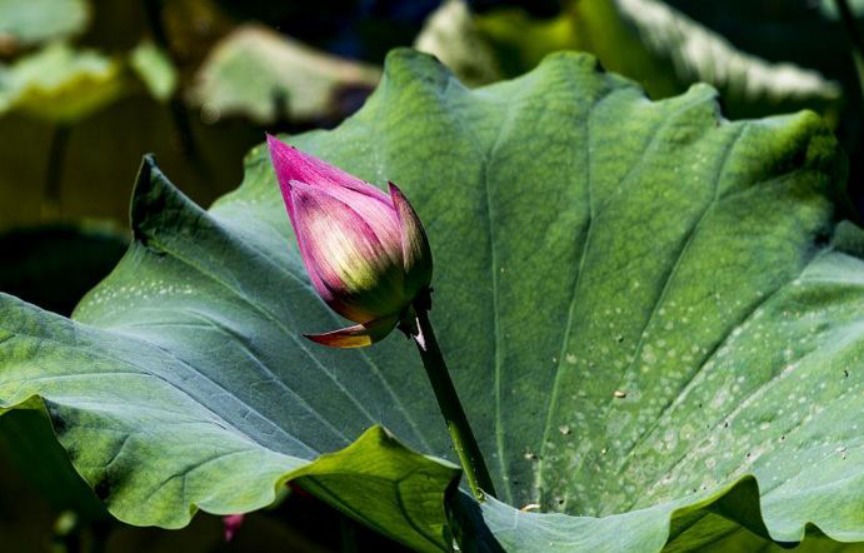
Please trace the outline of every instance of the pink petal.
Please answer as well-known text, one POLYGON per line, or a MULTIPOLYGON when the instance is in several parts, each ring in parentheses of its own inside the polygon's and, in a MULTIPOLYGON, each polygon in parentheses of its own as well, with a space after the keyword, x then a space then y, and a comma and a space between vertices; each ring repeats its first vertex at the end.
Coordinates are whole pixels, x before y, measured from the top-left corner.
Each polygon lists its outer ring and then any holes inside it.
POLYGON ((406 295, 413 298, 420 290, 429 286, 432 274, 432 254, 425 231, 419 218, 410 203, 398 187, 389 181, 389 190, 391 198, 400 222, 400 239, 405 275, 406 295))
POLYGON ((389 197, 384 201, 361 194, 351 189, 335 187, 321 188, 310 187, 299 181, 291 181, 292 191, 299 186, 307 186, 306 191, 317 196, 327 196, 337 202, 344 204, 346 208, 356 213, 364 221, 382 244, 397 244, 401 242, 401 225, 397 212, 389 197))
POLYGON ((389 199, 383 191, 340 169, 284 143, 272 135, 267 134, 267 140, 272 162, 284 196, 286 196, 292 181, 301 181, 311 186, 327 189, 338 188, 345 188, 374 199, 389 204, 389 199))
MULTIPOLYGON (((294 183, 291 192, 294 214, 293 221, 303 260, 314 286, 322 297, 333 309, 354 321, 363 323, 383 315, 391 315, 403 307, 401 244, 390 239, 384 243, 368 222, 351 207, 327 194, 301 183, 294 183), (353 305, 345 311, 345 303, 353 305)), ((392 222, 377 221, 392 227, 392 222)), ((389 230, 382 234, 393 234, 395 230, 389 230)))

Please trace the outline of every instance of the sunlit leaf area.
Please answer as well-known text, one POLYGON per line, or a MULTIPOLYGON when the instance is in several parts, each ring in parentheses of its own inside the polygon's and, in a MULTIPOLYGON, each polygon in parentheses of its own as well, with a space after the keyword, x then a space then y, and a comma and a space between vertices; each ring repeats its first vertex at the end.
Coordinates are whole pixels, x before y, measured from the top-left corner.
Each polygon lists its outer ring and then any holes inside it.
POLYGON ((426 552, 864 552, 864 125, 864 2, 849 0, 687 2, 680 0, 325 0, 320 2, 207 0, 0 0, 0 551, 13 553, 426 552))

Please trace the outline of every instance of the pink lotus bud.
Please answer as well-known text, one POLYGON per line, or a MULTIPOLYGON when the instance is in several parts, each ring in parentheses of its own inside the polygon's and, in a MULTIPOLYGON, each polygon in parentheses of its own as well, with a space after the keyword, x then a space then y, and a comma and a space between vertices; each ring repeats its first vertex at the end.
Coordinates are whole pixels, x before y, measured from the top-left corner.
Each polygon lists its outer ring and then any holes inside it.
POLYGON ((307 337, 321 344, 342 348, 367 346, 388 336, 417 295, 428 290, 432 273, 431 253, 423 227, 407 199, 393 183, 389 183, 389 196, 377 188, 308 154, 302 152, 268 135, 268 144, 272 161, 305 267, 316 291, 335 312, 359 324, 339 330, 307 337))

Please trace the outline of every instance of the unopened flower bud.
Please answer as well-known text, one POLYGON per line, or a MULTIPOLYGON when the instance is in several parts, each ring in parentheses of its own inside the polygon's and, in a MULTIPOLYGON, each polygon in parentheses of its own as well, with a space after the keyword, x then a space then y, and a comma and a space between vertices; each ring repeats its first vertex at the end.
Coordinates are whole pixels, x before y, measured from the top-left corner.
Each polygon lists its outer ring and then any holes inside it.
POLYGON ((403 194, 393 183, 389 183, 389 195, 356 177, 296 149, 268 135, 268 144, 272 161, 305 267, 315 290, 334 311, 357 324, 340 330, 306 336, 319 343, 334 347, 358 347, 370 345, 388 335, 418 295, 428 290, 432 273, 431 253, 424 230, 415 212, 403 194))

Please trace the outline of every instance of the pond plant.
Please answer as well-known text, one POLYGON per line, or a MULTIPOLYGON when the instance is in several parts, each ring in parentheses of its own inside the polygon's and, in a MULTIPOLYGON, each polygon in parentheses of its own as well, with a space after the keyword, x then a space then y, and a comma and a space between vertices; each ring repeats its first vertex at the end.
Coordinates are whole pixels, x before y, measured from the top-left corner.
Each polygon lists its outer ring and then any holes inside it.
POLYGON ((862 437, 864 329, 864 233, 842 217, 845 160, 827 126, 813 112, 734 122, 723 119, 714 89, 697 84, 680 96, 652 102, 634 82, 601 70, 591 55, 556 54, 522 77, 469 91, 432 57, 399 49, 389 55, 383 81, 362 109, 336 129, 269 140, 248 154, 243 184, 205 211, 184 196, 147 155, 138 176, 131 207, 132 244, 114 271, 66 319, 7 295, 0 296, 0 408, 44 411, 73 464, 114 516, 131 524, 183 528, 197 511, 236 516, 272 505, 289 483, 416 551, 740 551, 800 543, 815 550, 864 542, 862 437))

